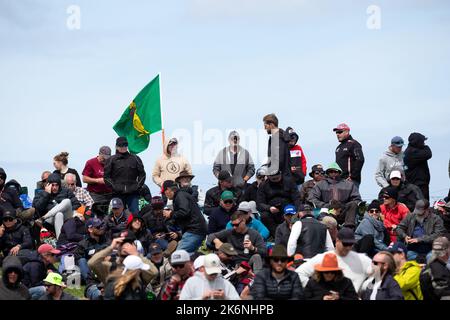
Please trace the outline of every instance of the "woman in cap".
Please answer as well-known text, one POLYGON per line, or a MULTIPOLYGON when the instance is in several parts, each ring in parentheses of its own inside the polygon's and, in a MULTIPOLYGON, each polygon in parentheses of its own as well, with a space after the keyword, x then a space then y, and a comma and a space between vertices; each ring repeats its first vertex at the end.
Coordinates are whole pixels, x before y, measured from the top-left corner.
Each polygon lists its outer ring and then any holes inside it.
POLYGON ((354 288, 352 281, 344 276, 342 270, 338 265, 337 257, 333 252, 325 254, 321 264, 314 265, 315 272, 310 279, 307 284, 304 291, 305 295, 305 299, 310 300, 358 300, 358 296, 354 288))

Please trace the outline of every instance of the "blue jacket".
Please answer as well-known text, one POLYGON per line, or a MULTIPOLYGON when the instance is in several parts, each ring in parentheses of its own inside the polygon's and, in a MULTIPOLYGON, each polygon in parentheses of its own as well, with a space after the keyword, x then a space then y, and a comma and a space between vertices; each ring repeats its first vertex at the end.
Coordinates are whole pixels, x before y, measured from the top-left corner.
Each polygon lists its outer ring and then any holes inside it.
MULTIPOLYGON (((266 226, 260 221, 256 219, 252 218, 251 217, 249 222, 247 222, 247 227, 251 229, 253 229, 259 232, 260 234, 266 241, 270 233, 266 226)), ((232 227, 231 222, 228 222, 226 226, 226 229, 232 229, 232 227)))
POLYGON ((366 212, 363 219, 358 226, 355 232, 355 237, 358 242, 362 238, 367 235, 372 235, 374 238, 374 242, 375 246, 378 251, 386 250, 388 246, 384 243, 385 229, 383 222, 372 217, 366 212))

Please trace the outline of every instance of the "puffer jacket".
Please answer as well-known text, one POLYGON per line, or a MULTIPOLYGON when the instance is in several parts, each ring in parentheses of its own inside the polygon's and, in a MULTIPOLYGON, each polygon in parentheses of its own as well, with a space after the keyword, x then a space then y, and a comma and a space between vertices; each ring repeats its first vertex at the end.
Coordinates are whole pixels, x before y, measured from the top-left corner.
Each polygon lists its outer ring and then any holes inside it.
POLYGON ((0 239, 0 248, 2 251, 4 256, 7 256, 12 248, 19 244, 21 246, 20 249, 33 249, 33 242, 28 228, 22 225, 22 224, 18 219, 16 223, 11 229, 5 229, 3 236, 0 239))
POLYGON ((358 226, 355 231, 355 237, 357 241, 358 241, 367 235, 372 235, 374 238, 374 245, 378 251, 386 250, 387 246, 384 242, 385 228, 383 222, 374 218, 367 213, 366 212, 363 219, 358 226))
POLYGON ((48 183, 59 183, 59 192, 55 194, 52 193, 50 194, 44 191, 43 192, 39 192, 33 200, 33 207, 36 208, 39 218, 43 216, 55 206, 60 203, 65 199, 69 199, 72 205, 72 209, 74 210, 78 209, 81 205, 77 198, 75 196, 73 192, 67 188, 61 187, 61 180, 59 174, 53 173, 48 177, 48 183))
POLYGON ((251 294, 255 300, 303 300, 304 296, 303 289, 298 276, 294 271, 286 270, 283 278, 279 281, 272 276, 271 269, 267 268, 257 274, 251 288, 251 294))
MULTIPOLYGON (((417 200, 424 199, 423 194, 419 187, 413 184, 406 182, 402 182, 397 190, 398 190, 398 197, 397 201, 402 203, 406 205, 411 212, 414 210, 415 206, 417 200)), ((383 195, 386 189, 384 188, 380 190, 378 197, 381 203, 383 200, 383 195)))
POLYGON ((170 155, 168 152, 168 145, 171 140, 172 139, 168 139, 164 145, 164 153, 156 162, 152 174, 152 178, 154 183, 161 187, 165 180, 175 180, 179 176, 182 171, 186 171, 188 174, 192 175, 192 169, 190 164, 187 159, 183 156, 177 153, 170 155))
POLYGON ((404 173, 403 152, 397 154, 393 152, 389 149, 387 150, 379 161, 378 166, 375 173, 375 179, 378 185, 383 188, 389 186, 389 177, 392 171, 397 170, 404 173))
POLYGON ((23 278, 23 269, 20 261, 18 257, 14 256, 9 256, 4 259, 2 267, 2 281, 0 281, 0 300, 28 300, 31 298, 27 288, 21 282, 23 278), (12 285, 8 282, 7 275, 10 270, 15 270, 18 274, 18 278, 16 283, 12 285))
POLYGON ((331 200, 335 200, 339 201, 344 204, 353 201, 361 201, 361 197, 359 192, 357 188, 354 183, 338 178, 334 180, 330 178, 326 178, 315 185, 309 194, 308 201, 312 203, 316 208, 327 208, 331 200))
POLYGON ((115 194, 119 194, 128 195, 133 194, 138 195, 141 188, 144 185, 146 177, 146 173, 141 159, 136 155, 130 154, 129 152, 121 153, 118 152, 106 161, 104 171, 104 180, 106 185, 111 188, 115 194))
POLYGON ((409 137, 409 143, 404 153, 404 159, 406 180, 418 186, 428 185, 430 181, 430 173, 428 164, 428 160, 432 158, 432 152, 429 146, 425 145, 425 136, 419 133, 412 133, 409 137))

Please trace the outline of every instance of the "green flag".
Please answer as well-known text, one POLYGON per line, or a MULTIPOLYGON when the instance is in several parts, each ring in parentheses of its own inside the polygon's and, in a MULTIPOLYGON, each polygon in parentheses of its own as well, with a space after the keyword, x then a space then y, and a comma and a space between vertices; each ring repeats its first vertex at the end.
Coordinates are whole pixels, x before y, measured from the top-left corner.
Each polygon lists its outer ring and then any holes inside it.
POLYGON ((127 138, 129 151, 135 154, 142 152, 147 148, 150 140, 150 134, 157 132, 162 130, 162 120, 161 111, 159 74, 153 80, 142 89, 126 109, 123 113, 121 117, 113 127, 117 134, 127 138))

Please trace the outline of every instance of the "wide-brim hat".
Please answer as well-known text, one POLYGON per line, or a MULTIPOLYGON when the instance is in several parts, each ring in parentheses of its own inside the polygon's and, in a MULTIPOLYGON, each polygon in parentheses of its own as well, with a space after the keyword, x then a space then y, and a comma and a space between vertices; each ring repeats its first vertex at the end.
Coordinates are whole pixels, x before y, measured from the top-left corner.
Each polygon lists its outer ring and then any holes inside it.
POLYGON ((196 176, 188 173, 189 172, 183 171, 182 171, 179 176, 174 180, 178 183, 181 178, 186 178, 186 177, 191 179, 191 180, 196 176))
POLYGON ((336 271, 342 271, 342 268, 339 267, 336 254, 332 253, 329 253, 325 254, 321 263, 314 266, 315 271, 319 272, 336 271))
POLYGON ((288 261, 292 261, 294 257, 288 256, 286 248, 282 245, 275 245, 269 255, 266 256, 266 260, 269 261, 272 259, 277 258, 287 259, 288 261))

